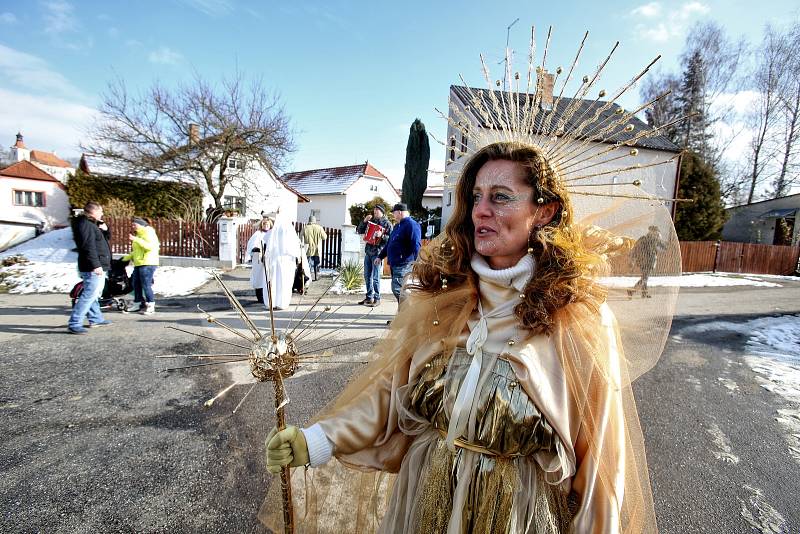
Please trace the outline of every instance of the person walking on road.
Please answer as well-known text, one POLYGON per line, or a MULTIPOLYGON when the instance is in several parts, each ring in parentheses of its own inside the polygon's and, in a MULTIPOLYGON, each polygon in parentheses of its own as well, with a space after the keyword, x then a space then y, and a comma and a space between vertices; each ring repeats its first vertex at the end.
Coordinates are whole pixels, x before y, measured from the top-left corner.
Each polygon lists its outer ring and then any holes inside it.
POLYGON ((149 225, 148 221, 142 218, 136 217, 133 220, 134 234, 129 235, 132 247, 131 253, 123 256, 122 261, 133 261, 134 267, 132 282, 134 290, 134 302, 138 302, 140 305, 137 311, 146 315, 151 315, 155 313, 155 304, 152 286, 155 272, 159 263, 159 253, 160 243, 154 228, 149 225))
POLYGON ((100 308, 98 299, 102 293, 105 283, 105 272, 110 269, 111 255, 108 226, 103 222, 103 208, 99 203, 91 201, 85 205, 83 213, 72 220, 72 230, 78 253, 78 268, 83 284, 83 289, 75 303, 68 324, 68 331, 73 334, 88 334, 83 322, 88 318, 88 327, 108 326, 112 322, 105 319, 100 308))
POLYGON ((392 209, 392 214, 396 223, 390 234, 386 247, 379 253, 377 261, 378 265, 382 259, 387 258, 391 269, 391 285, 392 291, 399 304, 401 300, 403 280, 410 271, 414 262, 417 258, 421 244, 421 227, 411 216, 405 203, 397 203, 392 209))
POLYGON ((666 245, 662 239, 659 227, 655 225, 651 225, 648 229, 648 233, 638 239, 631 252, 631 256, 632 260, 641 272, 641 276, 639 280, 632 288, 627 290, 628 297, 632 298, 636 291, 640 289, 643 298, 650 298, 651 296, 648 290, 648 283, 649 277, 655 268, 659 252, 667 249, 666 245))
POLYGON ((310 268, 313 272, 313 280, 317 282, 320 263, 320 258, 322 251, 322 242, 327 239, 327 234, 323 227, 317 223, 315 215, 310 215, 308 222, 303 231, 303 241, 308 247, 306 254, 310 268))
POLYGON ((385 215, 385 208, 379 204, 373 208, 373 213, 367 215, 357 228, 357 234, 364 234, 365 248, 364 273, 366 288, 366 297, 358 303, 373 307, 379 305, 381 297, 380 291, 381 261, 377 258, 388 242, 392 227, 385 215))
POLYGON ((257 302, 260 304, 265 304, 263 292, 266 285, 267 278, 265 273, 264 262, 262 257, 266 241, 273 225, 270 218, 263 216, 258 228, 249 239, 246 246, 248 260, 251 264, 251 271, 250 280, 251 286, 255 291, 257 302))

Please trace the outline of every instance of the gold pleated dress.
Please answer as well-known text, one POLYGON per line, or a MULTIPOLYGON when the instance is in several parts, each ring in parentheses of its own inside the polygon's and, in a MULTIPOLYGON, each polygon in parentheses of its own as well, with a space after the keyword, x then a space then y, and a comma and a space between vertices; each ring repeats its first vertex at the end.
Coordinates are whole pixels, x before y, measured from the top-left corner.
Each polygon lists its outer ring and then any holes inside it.
POLYGON ((382 526, 381 532, 408 533, 555 533, 566 532, 571 518, 567 485, 553 485, 546 481, 547 475, 541 464, 553 471, 559 463, 560 439, 539 410, 518 385, 509 362, 495 354, 485 353, 476 395, 473 401, 467 433, 455 441, 455 452, 451 452, 445 442, 450 416, 458 391, 471 362, 471 356, 463 349, 457 349, 452 356, 439 355, 429 363, 417 382, 400 389, 397 394, 402 398, 401 428, 405 434, 417 436, 404 459, 382 526))

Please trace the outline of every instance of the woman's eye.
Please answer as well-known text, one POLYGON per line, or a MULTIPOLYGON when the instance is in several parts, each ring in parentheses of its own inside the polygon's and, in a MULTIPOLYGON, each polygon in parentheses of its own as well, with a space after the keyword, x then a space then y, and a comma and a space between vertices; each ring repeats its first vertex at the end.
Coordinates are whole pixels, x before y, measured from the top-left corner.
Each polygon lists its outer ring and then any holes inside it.
POLYGON ((492 196, 492 201, 496 203, 505 203, 509 202, 512 198, 508 195, 503 193, 497 193, 492 196))

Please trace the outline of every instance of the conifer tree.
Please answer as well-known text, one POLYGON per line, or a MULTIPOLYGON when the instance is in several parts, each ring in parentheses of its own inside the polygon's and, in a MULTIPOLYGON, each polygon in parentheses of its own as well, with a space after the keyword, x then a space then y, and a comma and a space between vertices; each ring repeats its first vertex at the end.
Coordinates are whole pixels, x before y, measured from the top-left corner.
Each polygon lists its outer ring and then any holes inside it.
POLYGON ((694 202, 685 202, 678 205, 675 218, 675 227, 680 240, 690 241, 718 239, 721 235, 721 230, 727 218, 727 214, 720 194, 720 185, 714 169, 697 154, 691 151, 687 151, 682 155, 681 168, 681 176, 678 191, 679 199, 690 199, 694 202))
POLYGON ((427 175, 430 158, 430 149, 428 137, 425 127, 421 120, 416 118, 411 126, 407 145, 404 177, 402 185, 402 201, 408 205, 409 211, 413 214, 423 213, 422 200, 427 184, 427 175))

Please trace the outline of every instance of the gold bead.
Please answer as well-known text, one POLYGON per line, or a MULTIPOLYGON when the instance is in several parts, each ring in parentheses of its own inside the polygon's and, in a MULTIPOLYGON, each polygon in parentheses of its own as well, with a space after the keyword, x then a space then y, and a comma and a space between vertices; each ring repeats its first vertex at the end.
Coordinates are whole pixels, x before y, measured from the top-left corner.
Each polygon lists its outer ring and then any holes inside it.
POLYGON ((584 75, 582 79, 583 83, 588 83, 589 81, 589 77, 588 75, 584 75))
POLYGON ((519 72, 516 72, 514 77, 515 77, 516 80, 519 80, 520 79, 520 75, 519 72))
POLYGON ((519 298, 522 299, 526 298, 525 297, 525 294, 521 293, 520 295, 519 293, 519 298))
POLYGON ((555 72, 560 75, 563 71, 562 67, 560 66, 558 67, 557 67, 555 72))
POLYGON ((206 318, 207 322, 212 323, 214 322, 214 318, 210 316, 206 318))
POLYGON ((538 197, 540 198, 537 198, 537 202, 538 204, 542 204, 544 203, 544 199, 542 197, 538 197))
POLYGON ((629 124, 625 126, 624 131, 626 132, 630 132, 634 130, 634 126, 631 124, 629 124))
POLYGON ((629 153, 631 156, 635 156, 638 155, 638 149, 634 149, 636 148, 632 149, 631 149, 629 153))
POLYGON ((623 114, 624 112, 624 108, 620 107, 616 109, 615 113, 618 114, 623 114))
POLYGON ((606 92, 605 90, 601 90, 599 93, 599 98, 603 98, 606 94, 606 92))
POLYGON ((501 86, 501 84, 500 80, 496 80, 496 86, 499 87, 501 86))
POLYGON ((632 182, 632 184, 635 186, 639 186, 641 185, 641 181, 637 179, 632 182))
POLYGON ((516 388, 518 384, 516 381, 512 381, 511 383, 510 381, 508 385, 509 389, 514 389, 516 388))
POLYGON ((507 341, 508 346, 513 346, 515 345, 515 341, 512 339, 511 339, 507 341))
POLYGON ((439 321, 438 320, 434 320, 432 324, 434 325, 432 326, 437 326, 439 325, 439 321))
POLYGON ((531 247, 530 246, 527 250, 528 255, 529 254, 533 254, 534 253, 534 249, 531 247))
POLYGON ((427 363, 423 366, 427 369, 431 368, 431 363, 427 363))

